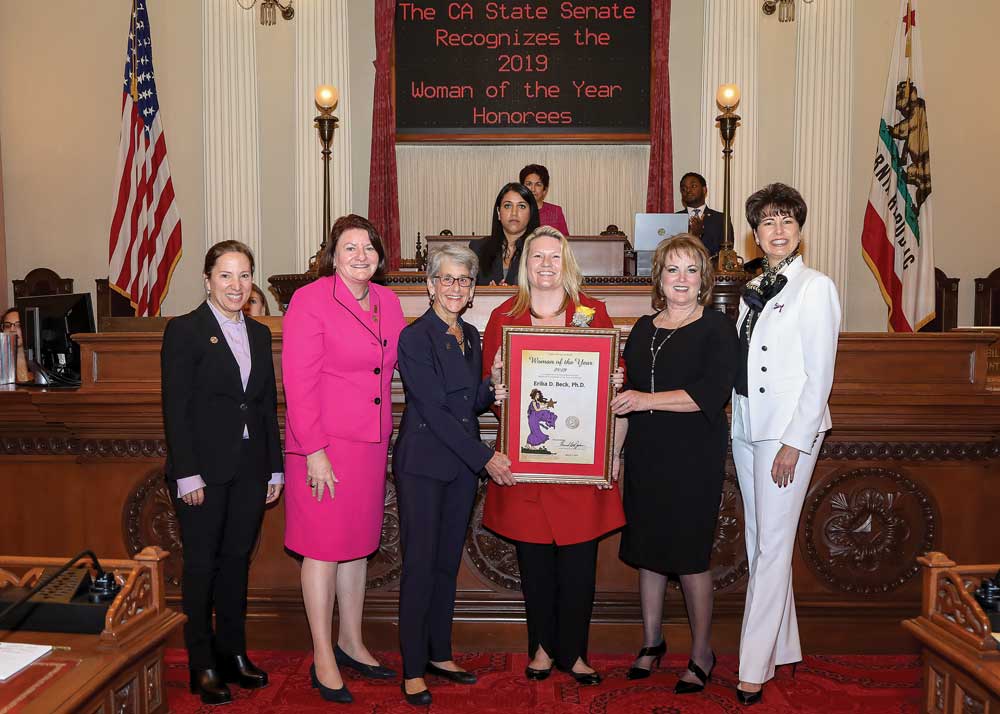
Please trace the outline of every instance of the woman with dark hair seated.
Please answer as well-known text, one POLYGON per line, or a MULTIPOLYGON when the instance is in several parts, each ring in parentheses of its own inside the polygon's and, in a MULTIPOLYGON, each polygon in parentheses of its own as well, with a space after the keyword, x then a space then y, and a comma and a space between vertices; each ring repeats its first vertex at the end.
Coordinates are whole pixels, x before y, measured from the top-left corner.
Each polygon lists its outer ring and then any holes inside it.
POLYGON ((569 235, 569 230, 561 207, 553 203, 545 201, 549 187, 550 179, 549 172, 545 166, 538 164, 530 164, 522 168, 519 174, 519 181, 533 193, 539 210, 539 217, 540 225, 546 225, 554 227, 564 235, 569 235))
POLYGON ((470 242, 469 247, 477 254, 480 268, 477 279, 477 285, 515 285, 518 281, 518 268, 524 237, 530 234, 540 225, 537 202, 531 192, 523 184, 511 182, 502 187, 495 200, 490 236, 470 242))
POLYGON ((17 309, 12 307, 2 314, 2 332, 16 335, 17 340, 16 355, 16 381, 21 383, 29 381, 33 379, 33 375, 28 369, 23 336, 19 313, 17 309))
POLYGON ((250 298, 249 298, 243 309, 244 314, 250 317, 270 316, 270 311, 267 299, 262 290, 256 283, 252 283, 250 298))

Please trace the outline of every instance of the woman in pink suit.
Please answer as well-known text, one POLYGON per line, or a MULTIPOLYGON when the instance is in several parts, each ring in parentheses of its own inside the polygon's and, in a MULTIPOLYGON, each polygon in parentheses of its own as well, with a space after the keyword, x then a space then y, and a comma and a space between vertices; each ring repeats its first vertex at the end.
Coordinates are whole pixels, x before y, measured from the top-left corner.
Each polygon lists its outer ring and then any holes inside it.
POLYGON ((300 580, 314 647, 312 684, 327 701, 348 703, 352 700, 337 666, 348 666, 370 678, 393 678, 396 672, 380 666, 363 643, 361 629, 368 556, 378 548, 381 534, 388 444, 392 432, 391 379, 396 366, 398 337, 405 323, 399 300, 392 291, 369 281, 384 266, 385 252, 373 224, 354 214, 337 219, 318 263, 319 278, 295 292, 283 321, 282 369, 286 402, 286 547, 303 557, 300 580), (338 643, 334 648, 331 638, 334 601, 339 603, 338 643))

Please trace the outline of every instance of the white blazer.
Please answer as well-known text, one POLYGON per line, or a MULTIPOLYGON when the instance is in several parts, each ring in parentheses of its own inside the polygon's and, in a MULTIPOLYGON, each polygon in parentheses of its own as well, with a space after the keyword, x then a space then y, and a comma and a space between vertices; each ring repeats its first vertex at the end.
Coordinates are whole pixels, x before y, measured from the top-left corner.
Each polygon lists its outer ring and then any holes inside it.
MULTIPOLYGON (((799 257, 781 271, 788 281, 780 293, 766 304, 754 328, 749 347, 747 374, 751 441, 778 440, 805 453, 811 453, 818 434, 832 427, 828 401, 832 386, 841 317, 840 305, 835 285, 829 277, 804 265, 799 257)), ((737 325, 742 326, 750 309, 741 301, 737 325)))

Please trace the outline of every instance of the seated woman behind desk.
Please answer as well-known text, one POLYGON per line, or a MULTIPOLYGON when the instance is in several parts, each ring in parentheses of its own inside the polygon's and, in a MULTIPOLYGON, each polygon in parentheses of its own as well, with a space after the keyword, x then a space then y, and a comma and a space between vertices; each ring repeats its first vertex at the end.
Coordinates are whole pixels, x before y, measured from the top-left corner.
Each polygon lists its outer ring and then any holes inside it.
POLYGON ((261 288, 255 283, 252 283, 250 297, 244 306, 243 311, 245 315, 251 317, 270 316, 270 309, 265 295, 261 288))
POLYGON ((534 196, 538 207, 540 224, 552 226, 566 236, 570 233, 561 207, 551 202, 545 202, 550 181, 549 172, 545 166, 537 164, 528 164, 519 172, 519 180, 534 196))
POLYGON ((24 342, 19 313, 16 308, 10 308, 2 315, 2 332, 17 335, 16 372, 16 381, 19 383, 29 382, 33 379, 33 375, 28 369, 24 346, 24 342))
POLYGON ((524 237, 532 233, 540 224, 537 204, 531 192, 523 184, 511 182, 503 186, 496 197, 490 236, 470 241, 469 246, 478 257, 480 269, 477 278, 477 285, 516 285, 518 280, 518 268, 524 237))

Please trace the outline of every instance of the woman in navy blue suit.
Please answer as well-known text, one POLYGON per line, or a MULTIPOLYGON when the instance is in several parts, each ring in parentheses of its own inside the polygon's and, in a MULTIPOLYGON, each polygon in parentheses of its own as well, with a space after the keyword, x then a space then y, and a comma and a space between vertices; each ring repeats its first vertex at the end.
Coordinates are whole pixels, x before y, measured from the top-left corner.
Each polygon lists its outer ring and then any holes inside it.
POLYGON ((405 390, 406 404, 393 454, 403 554, 400 600, 400 634, 404 671, 402 687, 406 700, 413 705, 430 705, 432 697, 423 679, 426 672, 463 684, 475 684, 476 676, 459 668, 452 659, 451 634, 457 575, 465 536, 477 488, 479 474, 484 468, 494 477, 510 476, 510 459, 486 446, 480 439, 477 416, 506 395, 500 382, 500 359, 493 363, 491 376, 483 379, 479 330, 461 320, 461 314, 472 301, 478 266, 476 255, 464 246, 445 246, 430 254, 427 285, 432 307, 402 331, 399 339, 398 364, 405 390))

